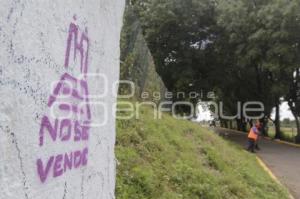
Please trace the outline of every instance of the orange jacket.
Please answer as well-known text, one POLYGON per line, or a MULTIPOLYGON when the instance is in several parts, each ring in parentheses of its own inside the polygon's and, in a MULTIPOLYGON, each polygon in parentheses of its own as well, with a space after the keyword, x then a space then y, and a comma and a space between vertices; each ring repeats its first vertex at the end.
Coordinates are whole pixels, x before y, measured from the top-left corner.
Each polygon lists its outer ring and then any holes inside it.
POLYGON ((256 140, 258 139, 258 136, 257 129, 252 127, 250 130, 249 135, 248 133, 248 138, 256 140))

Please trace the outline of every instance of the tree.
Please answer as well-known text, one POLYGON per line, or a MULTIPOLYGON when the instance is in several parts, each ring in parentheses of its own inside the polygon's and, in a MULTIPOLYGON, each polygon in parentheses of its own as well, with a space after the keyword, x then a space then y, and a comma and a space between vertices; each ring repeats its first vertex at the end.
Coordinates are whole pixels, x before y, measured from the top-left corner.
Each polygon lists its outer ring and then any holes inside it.
MULTIPOLYGON (((216 91, 218 100, 224 102, 224 112, 229 115, 237 114, 237 102, 243 104, 249 101, 261 101, 265 106, 264 115, 269 118, 274 107, 276 108, 276 118, 274 122, 276 129, 276 138, 281 138, 280 129, 280 114, 279 107, 283 96, 288 102, 300 128, 299 120, 300 116, 298 109, 297 88, 293 74, 299 67, 299 56, 300 8, 298 0, 213 0, 132 0, 131 3, 140 19, 148 45, 155 61, 157 71, 160 75, 169 91, 174 92, 183 91, 187 93, 193 90, 216 91)), ((245 122, 248 118, 240 118, 236 120, 239 129, 245 130, 245 122)), ((189 100, 196 104, 198 99, 194 100, 188 98, 182 99, 173 100, 189 100)), ((298 127, 298 136, 300 140, 300 131, 298 127)), ((264 126, 267 120, 262 119, 264 126)))
MULTIPOLYGON (((207 58, 212 32, 211 28, 214 23, 214 7, 212 2, 208 0, 194 1, 196 0, 164 0, 142 1, 137 0, 132 3, 135 5, 137 14, 139 15, 147 42, 155 61, 156 69, 162 78, 168 90, 175 93, 180 92, 190 93, 191 89, 195 90, 209 90, 211 86, 205 78, 210 76, 211 69, 208 64, 211 58, 207 58), (190 85, 194 85, 192 88, 190 85)), ((188 98, 183 99, 174 97, 173 101, 182 100, 192 100, 188 98)), ((191 101, 196 104, 197 100, 191 101)))
MULTIPOLYGON (((264 61, 263 66, 269 70, 272 74, 272 80, 274 83, 273 92, 277 98, 276 105, 276 138, 281 138, 281 137, 278 125, 280 125, 279 116, 279 99, 283 96, 287 100, 296 120, 298 120, 297 111, 299 103, 295 103, 295 108, 292 103, 296 101, 294 93, 296 92, 295 83, 297 80, 297 71, 299 70, 300 60, 299 42, 300 20, 299 16, 300 6, 300 1, 292 0, 288 2, 281 0, 274 0, 272 4, 269 4, 262 9, 260 13, 261 22, 264 26, 264 29, 269 31, 264 33, 271 47, 266 52, 266 58, 264 61), (296 73, 296 76, 292 75, 296 73)), ((299 132, 297 137, 300 136, 299 132)))
MULTIPOLYGON (((268 118, 273 107, 276 107, 276 118, 274 121, 276 128, 276 138, 281 138, 280 129, 280 117, 279 113, 280 99, 286 95, 290 84, 293 71, 299 66, 298 49, 299 37, 296 33, 299 25, 298 19, 299 7, 299 2, 293 1, 274 0, 254 1, 240 0, 236 1, 224 0, 218 1, 218 25, 224 28, 224 33, 221 37, 227 34, 223 40, 231 49, 235 49, 230 56, 234 59, 235 71, 246 71, 247 73, 242 79, 251 78, 252 81, 247 83, 246 85, 242 84, 245 89, 250 82, 252 89, 258 92, 253 92, 248 88, 250 96, 245 93, 240 96, 236 96, 237 99, 253 99, 258 100, 264 103, 265 107, 265 114, 268 118)), ((228 98, 228 94, 223 96, 228 98)), ((233 82, 239 82, 239 79, 233 82)), ((225 49, 224 45, 221 49, 225 49)), ((247 82, 247 80, 242 81, 247 82)))

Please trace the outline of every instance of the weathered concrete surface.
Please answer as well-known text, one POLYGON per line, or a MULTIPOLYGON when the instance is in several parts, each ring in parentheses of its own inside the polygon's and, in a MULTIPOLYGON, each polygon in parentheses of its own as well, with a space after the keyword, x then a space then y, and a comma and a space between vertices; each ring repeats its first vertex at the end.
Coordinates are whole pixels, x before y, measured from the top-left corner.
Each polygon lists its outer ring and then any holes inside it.
MULTIPOLYGON (((265 139, 261 139, 259 143, 261 150, 256 152, 257 154, 278 178, 280 181, 288 187, 291 193, 296 199, 300 199, 300 158, 299 153, 300 155, 300 148, 291 146, 284 144, 279 143, 269 140, 265 139)), ((230 140, 244 147, 248 146, 247 145, 247 134, 245 134, 229 130, 217 129, 217 132, 224 136, 225 138, 230 140)))
POLYGON ((114 144, 115 140, 115 119, 112 113, 112 108, 116 100, 116 88, 111 87, 119 76, 119 44, 124 6, 124 0, 45 0, 41 1, 17 0, 1 0, 0 13, 0 162, 0 199, 99 199, 114 198, 115 174, 114 144), (66 117, 67 113, 72 115, 66 117))

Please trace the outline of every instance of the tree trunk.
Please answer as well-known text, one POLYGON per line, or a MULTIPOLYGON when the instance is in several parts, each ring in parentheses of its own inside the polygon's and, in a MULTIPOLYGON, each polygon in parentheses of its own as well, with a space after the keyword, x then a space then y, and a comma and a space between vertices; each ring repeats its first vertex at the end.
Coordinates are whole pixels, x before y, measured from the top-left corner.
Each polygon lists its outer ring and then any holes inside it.
POLYGON ((228 121, 226 120, 224 120, 224 128, 228 128, 228 121))
POLYGON ((220 127, 223 128, 224 128, 224 125, 222 120, 220 119, 219 118, 220 127))
POLYGON ((253 125, 253 120, 251 118, 248 122, 250 126, 251 129, 253 125))
POLYGON ((243 119, 242 117, 241 122, 241 131, 246 132, 247 131, 246 127, 247 125, 247 123, 244 117, 243 119))
POLYGON ((230 120, 229 123, 229 128, 232 129, 233 129, 232 120, 230 120))
POLYGON ((299 118, 295 112, 293 108, 293 107, 290 106, 291 111, 295 119, 297 130, 297 135, 295 137, 295 143, 300 143, 300 123, 299 118))
POLYGON ((260 121, 262 125, 262 130, 261 128, 262 135, 267 136, 267 130, 266 129, 268 121, 267 119, 268 117, 261 119, 261 121, 260 121))
POLYGON ((280 139, 282 138, 280 128, 280 105, 278 101, 276 104, 275 110, 276 110, 275 120, 274 122, 275 128, 275 139, 280 139))
POLYGON ((237 129, 237 130, 241 131, 242 130, 242 126, 241 121, 240 119, 236 119, 237 129))
POLYGON ((297 128, 297 135, 295 137, 295 143, 300 143, 300 124, 299 119, 296 115, 295 120, 297 128))

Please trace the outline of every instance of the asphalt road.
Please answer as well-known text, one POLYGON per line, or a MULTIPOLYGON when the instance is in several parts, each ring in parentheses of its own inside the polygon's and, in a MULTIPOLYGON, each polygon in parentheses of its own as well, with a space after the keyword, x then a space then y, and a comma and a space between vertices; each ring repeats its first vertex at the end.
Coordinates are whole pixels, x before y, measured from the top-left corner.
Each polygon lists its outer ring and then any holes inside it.
MULTIPOLYGON (((283 184, 287 186, 291 193, 296 199, 300 199, 300 147, 292 146, 266 139, 262 138, 259 142, 260 151, 257 151, 257 154, 281 182, 283 184)), ((247 144, 247 134, 229 130, 225 129, 215 128, 216 132, 222 135, 226 139, 228 139, 246 148, 247 144)))

